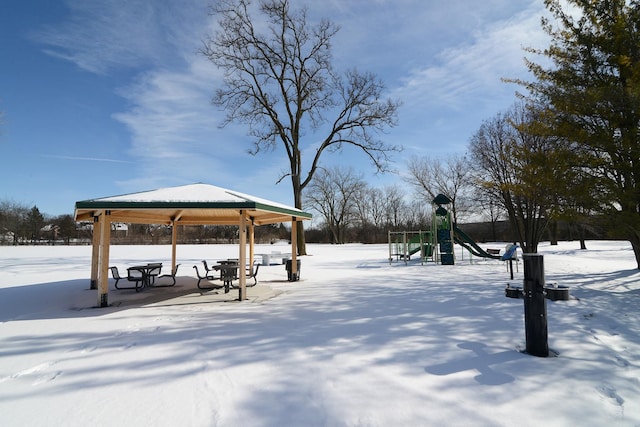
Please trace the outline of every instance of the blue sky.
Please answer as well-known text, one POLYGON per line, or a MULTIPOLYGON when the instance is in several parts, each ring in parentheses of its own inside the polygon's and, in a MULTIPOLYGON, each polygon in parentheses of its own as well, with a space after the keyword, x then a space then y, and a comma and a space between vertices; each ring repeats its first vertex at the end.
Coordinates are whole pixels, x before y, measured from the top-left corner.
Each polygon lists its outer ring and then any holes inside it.
MULTIPOLYGON (((198 182, 210 183, 287 204, 294 203, 289 179, 276 183, 288 166, 283 149, 251 156, 247 152, 253 145, 242 125, 219 128, 224 114, 210 104, 211 96, 220 83, 221 73, 197 51, 203 39, 215 30, 215 19, 207 15, 209 0, 4 0, 0 20, 0 109, 3 113, 0 125, 0 198, 32 206, 49 215, 73 213, 75 201, 198 182)), ((351 165, 374 187, 400 183, 407 160, 413 156, 444 156, 465 151, 469 139, 484 121, 512 105, 518 87, 500 82, 502 77, 529 77, 524 64, 524 46, 545 47, 547 40, 540 27, 540 18, 545 12, 542 0, 323 0, 292 0, 293 5, 308 5, 311 18, 327 17, 342 27, 333 42, 334 65, 340 70, 351 68, 373 72, 384 81, 389 95, 402 102, 397 125, 381 137, 388 143, 403 145, 405 151, 394 156, 396 174, 375 175, 364 153, 348 147, 340 155, 325 153, 322 166, 351 165)))

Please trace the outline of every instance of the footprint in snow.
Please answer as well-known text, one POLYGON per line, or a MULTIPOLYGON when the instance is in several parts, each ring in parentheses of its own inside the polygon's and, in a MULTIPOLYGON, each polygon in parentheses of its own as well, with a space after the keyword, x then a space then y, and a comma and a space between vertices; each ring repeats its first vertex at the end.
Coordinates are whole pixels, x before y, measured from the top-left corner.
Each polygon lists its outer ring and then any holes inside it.
POLYGON ((55 371, 38 377, 32 384, 37 385, 49 382, 54 380, 63 373, 61 372, 63 371, 55 371))
POLYGON ((69 350, 68 352, 75 352, 77 351, 81 353, 81 354, 88 353, 95 351, 98 347, 97 346, 87 345, 86 345, 81 346, 81 347, 69 350))
POLYGON ((135 325, 131 325, 127 326, 127 330, 121 330, 116 332, 113 336, 118 337, 118 336, 127 335, 135 333, 140 332, 140 328, 137 324, 135 325))
POLYGON ((25 369, 14 374, 10 377, 14 379, 38 373, 38 372, 43 370, 53 365, 55 363, 53 362, 46 362, 29 368, 25 369))
POLYGON ((10 376, 6 377, 0 378, 0 383, 4 382, 11 379, 17 379, 25 377, 26 378, 35 377, 35 378, 32 384, 36 385, 52 381, 62 374, 62 371, 58 371, 46 373, 40 375, 40 372, 54 365, 57 362, 46 362, 20 371, 10 376))
POLYGON ((618 395, 616 390, 614 387, 607 385, 600 385, 595 388, 599 393, 601 395, 609 400, 613 404, 619 406, 624 406, 624 399, 618 395))
POLYGON ((137 343, 135 342, 131 342, 126 344, 121 348, 124 350, 129 349, 137 345, 137 343))
POLYGON ((621 356, 617 354, 615 356, 615 364, 621 367, 627 367, 629 366, 629 362, 624 358, 621 356))

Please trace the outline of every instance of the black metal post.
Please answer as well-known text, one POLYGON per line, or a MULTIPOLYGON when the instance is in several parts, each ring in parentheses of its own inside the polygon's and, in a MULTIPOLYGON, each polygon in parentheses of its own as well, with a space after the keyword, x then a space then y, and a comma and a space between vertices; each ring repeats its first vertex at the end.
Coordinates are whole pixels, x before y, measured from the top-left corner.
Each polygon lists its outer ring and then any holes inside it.
POLYGON ((545 285, 543 255, 537 254, 523 254, 524 266, 524 280, 523 287, 526 343, 526 352, 534 356, 545 357, 549 356, 546 304, 544 289, 545 285))

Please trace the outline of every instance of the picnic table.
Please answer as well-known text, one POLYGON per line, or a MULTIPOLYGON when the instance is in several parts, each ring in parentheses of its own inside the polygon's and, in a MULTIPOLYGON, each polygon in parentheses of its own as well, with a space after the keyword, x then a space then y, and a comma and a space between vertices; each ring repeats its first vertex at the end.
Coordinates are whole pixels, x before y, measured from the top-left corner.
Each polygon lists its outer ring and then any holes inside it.
POLYGON ((139 265, 133 266, 128 268, 128 275, 133 276, 130 271, 136 271, 140 273, 142 284, 142 288, 150 287, 153 283, 153 279, 161 273, 162 263, 149 263, 145 265, 139 265))
POLYGON ((220 270, 220 279, 224 282, 225 293, 228 293, 230 289, 233 280, 238 278, 238 271, 239 263, 237 259, 229 259, 217 261, 218 265, 215 268, 220 270))
POLYGON ((261 264, 264 266, 285 264, 287 260, 291 258, 291 253, 275 251, 270 252, 272 253, 264 253, 256 254, 254 256, 261 257, 261 264))

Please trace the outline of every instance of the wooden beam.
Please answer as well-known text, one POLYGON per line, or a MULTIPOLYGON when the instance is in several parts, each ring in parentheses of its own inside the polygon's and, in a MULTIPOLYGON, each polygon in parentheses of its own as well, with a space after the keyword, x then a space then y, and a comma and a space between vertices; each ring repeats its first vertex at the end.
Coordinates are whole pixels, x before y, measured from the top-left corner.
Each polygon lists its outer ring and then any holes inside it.
POLYGON ((184 210, 180 210, 172 219, 172 223, 179 220, 183 216, 185 211, 184 210))
POLYGON ((95 216, 93 212, 77 212, 75 216, 75 221, 79 222, 86 221, 92 221, 95 216))
POLYGON ((185 212, 180 219, 180 224, 191 225, 238 225, 239 217, 239 213, 232 211, 227 212, 219 212, 214 215, 197 215, 189 212, 185 212))
POLYGON ((200 219, 181 219, 180 222, 181 225, 226 225, 237 226, 239 220, 237 216, 233 218, 227 218, 222 220, 214 219, 216 220, 200 219))
MULTIPOLYGON (((163 208, 127 208, 111 210, 111 223, 117 222, 143 224, 161 224, 170 225, 174 220, 184 225, 237 225, 239 218, 239 210, 219 208, 210 209, 204 208, 173 209, 163 208)), ((251 210, 244 210, 245 214, 251 216, 255 225, 262 225, 287 222, 292 218, 282 213, 265 210, 251 210)), ((101 214, 102 210, 75 210, 76 221, 91 221, 101 214)), ((305 220, 309 218, 298 218, 298 220, 305 220)))
POLYGON ((255 218, 255 222, 262 225, 263 224, 277 223, 286 222, 290 220, 290 216, 285 216, 281 214, 268 212, 256 212, 255 218))
POLYGON ((172 222, 170 216, 166 214, 161 214, 139 211, 116 211, 112 215, 111 221, 114 222, 135 223, 140 224, 163 224, 168 225, 172 222))

